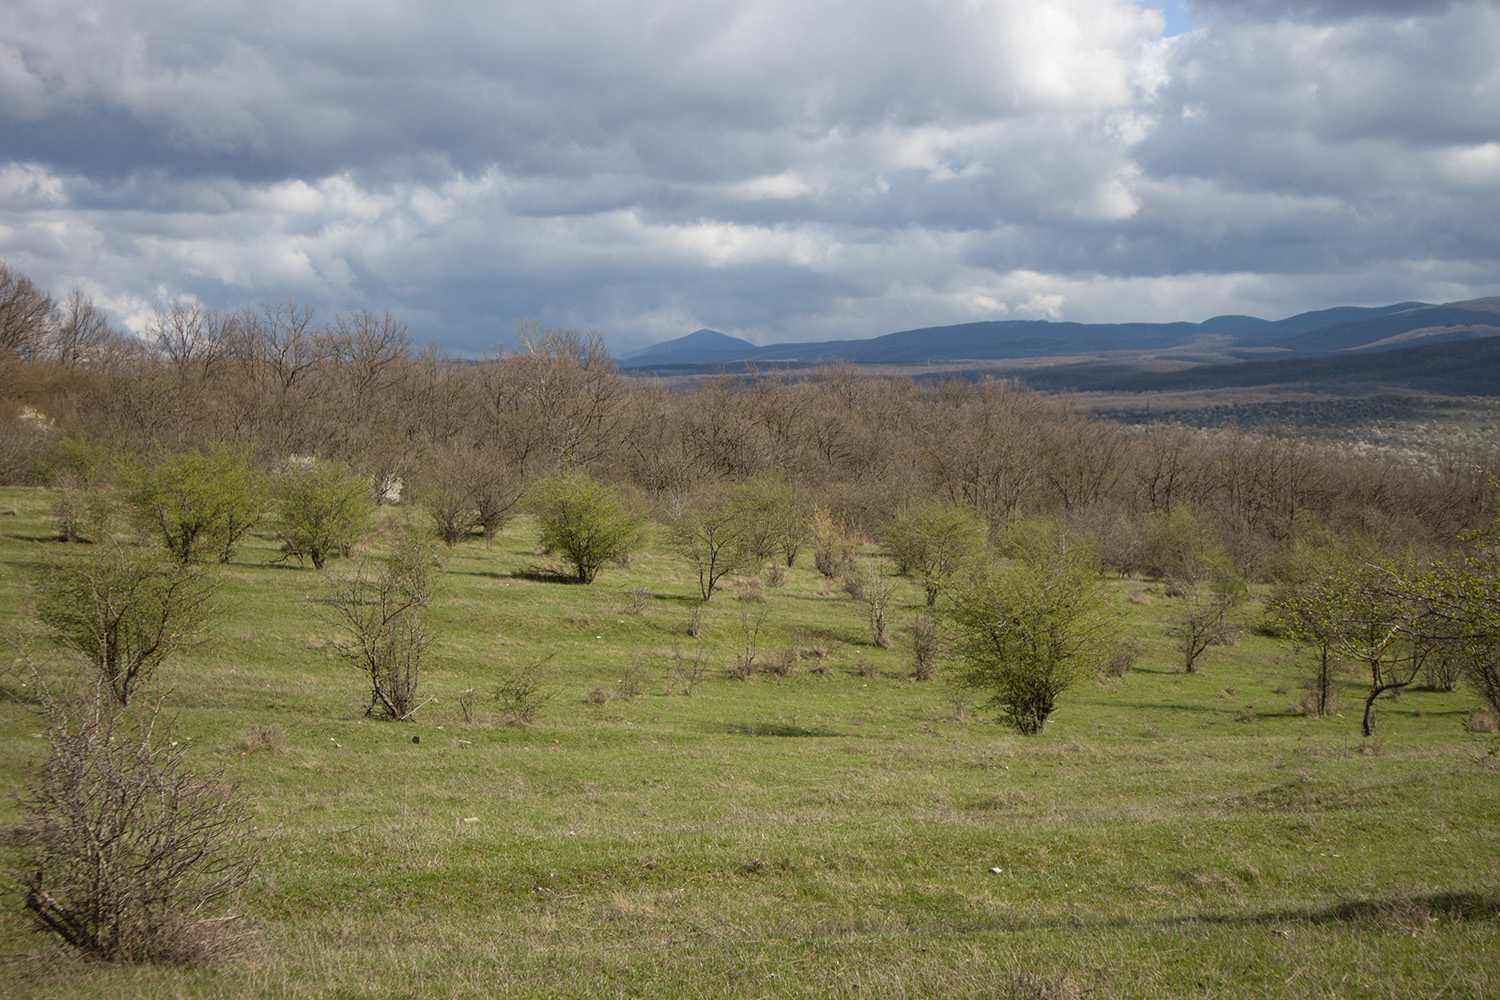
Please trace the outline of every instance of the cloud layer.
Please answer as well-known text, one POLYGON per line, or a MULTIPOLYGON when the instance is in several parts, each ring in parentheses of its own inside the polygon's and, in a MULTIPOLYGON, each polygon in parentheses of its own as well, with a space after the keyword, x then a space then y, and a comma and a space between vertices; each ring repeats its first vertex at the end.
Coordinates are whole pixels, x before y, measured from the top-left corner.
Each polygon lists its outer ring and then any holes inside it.
POLYGON ((126 323, 175 295, 226 306, 292 297, 329 309, 392 307, 422 335, 457 350, 484 350, 519 316, 600 330, 620 349, 709 326, 758 341, 870 336, 906 327, 1035 314, 1080 320, 1193 319, 1236 310, 1274 316, 1322 305, 1465 297, 1496 292, 1500 206, 1500 5, 1196 0, 1186 8, 1194 30, 1167 37, 1184 12, 1129 0, 630 0, 478 5, 457 1, 179 4, 156 0, 14 0, 0 43, 0 254, 55 292, 80 285, 126 323))

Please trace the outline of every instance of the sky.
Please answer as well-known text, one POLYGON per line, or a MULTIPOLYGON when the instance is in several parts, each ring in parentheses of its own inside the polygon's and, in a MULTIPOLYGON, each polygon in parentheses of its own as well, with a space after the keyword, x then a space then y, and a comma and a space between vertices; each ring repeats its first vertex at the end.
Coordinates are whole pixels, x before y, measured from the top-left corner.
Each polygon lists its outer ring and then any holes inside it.
POLYGON ((1274 319, 1320 307, 1469 299, 1500 292, 1500 0, 548 0, 318 0, 7 0, 0 28, 0 257, 58 297, 81 288, 122 326, 145 332, 154 309, 184 299, 223 309, 293 299, 330 315, 359 308, 396 313, 419 340, 471 355, 490 350, 518 319, 600 333, 620 352, 708 327, 759 343, 868 337, 908 328, 997 319, 1046 318, 1088 322, 1200 320, 1226 312, 1274 319))

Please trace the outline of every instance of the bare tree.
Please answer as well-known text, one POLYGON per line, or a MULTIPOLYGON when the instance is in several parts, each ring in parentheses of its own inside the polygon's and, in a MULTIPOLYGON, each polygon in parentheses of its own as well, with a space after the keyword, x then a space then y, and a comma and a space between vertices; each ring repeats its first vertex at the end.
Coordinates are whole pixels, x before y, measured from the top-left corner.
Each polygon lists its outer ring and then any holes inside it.
POLYGON ((0 356, 8 355, 24 359, 30 359, 43 348, 53 318, 55 305, 51 297, 38 288, 29 278, 13 268, 6 261, 0 260, 0 356))
POLYGON ((429 571, 434 555, 421 534, 409 529, 392 555, 376 568, 363 564, 350 576, 329 578, 319 617, 342 633, 335 647, 339 655, 365 675, 370 688, 368 714, 396 721, 409 721, 424 702, 417 700, 421 666, 435 638, 425 616, 433 595, 429 571))

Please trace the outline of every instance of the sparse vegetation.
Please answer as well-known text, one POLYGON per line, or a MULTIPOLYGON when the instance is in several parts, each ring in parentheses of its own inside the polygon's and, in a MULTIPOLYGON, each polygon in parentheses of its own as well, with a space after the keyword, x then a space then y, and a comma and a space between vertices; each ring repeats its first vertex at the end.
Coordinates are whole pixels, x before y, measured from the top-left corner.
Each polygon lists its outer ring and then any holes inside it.
MULTIPOLYGON (((76 686, 77 664, 57 656, 20 670, 47 630, 31 587, 40 566, 84 567, 114 544, 108 524, 72 521, 91 546, 61 545, 51 512, 70 462, 107 487, 115 466, 227 446, 278 481, 337 467, 366 515, 381 496, 378 530, 307 541, 282 521, 241 535, 219 578, 214 640, 173 654, 171 733, 155 744, 253 791, 261 830, 236 840, 263 860, 240 905, 264 928, 267 950, 207 975, 155 960, 127 973, 54 959, 18 895, 0 917, 7 995, 26 996, 624 995, 1493 996, 1500 934, 1493 719, 1472 685, 1399 683, 1444 659, 1484 686, 1494 542, 1458 534, 1495 521, 1493 434, 1448 435, 1449 450, 1339 447, 1285 433, 1122 425, 995 380, 876 378, 847 367, 717 377, 678 386, 623 379, 595 336, 523 325, 518 352, 462 361, 415 349, 398 319, 360 311, 322 321, 291 303, 226 315, 194 305, 159 315, 154 346, 122 340, 66 366, 49 351, 6 359, 0 374, 0 568, 0 628, 17 662, 0 671, 0 769, 17 785, 45 745, 38 692, 76 686), (355 551, 372 586, 386 573, 424 594, 421 671, 391 670, 392 705, 357 696, 324 620, 325 575, 289 569, 278 556, 319 563, 355 551), (1289 569, 1335 537, 1384 572, 1380 593, 1398 604, 1332 614, 1328 664, 1305 701, 1310 659, 1277 643, 1304 628, 1298 615, 1260 619, 1258 601, 1303 592, 1289 569), (521 486, 585 477, 628 509, 663 511, 660 525, 636 518, 592 587, 563 587, 539 548, 580 576, 539 502, 506 524, 521 486), (884 579, 882 644, 859 568, 891 557, 890 518, 934 503, 964 512, 1002 551, 988 579, 939 569, 884 579), (671 544, 666 516, 716 488, 754 514, 745 563, 719 583, 739 600, 706 602, 695 562, 671 544), (1237 610, 1249 630, 1190 675, 1167 629, 1194 587, 1227 570, 1254 596, 1237 610), (1061 576, 1103 633, 1060 637, 1020 627, 1061 576), (1399 629, 1377 670, 1339 632, 1355 618, 1399 629), (972 594, 969 639, 950 618, 937 660, 926 583, 942 578, 934 606, 972 594), (402 550, 412 524, 450 529, 446 564, 402 550), (984 659, 964 652, 1000 625, 1023 655, 984 659), (1070 687, 1001 683, 1002 666, 1029 663, 1070 687), (454 456, 453 510, 444 517, 428 474, 454 456), (1384 682, 1378 737, 1362 738, 1357 706, 1384 682), (1011 726, 1043 733, 1021 740, 974 706, 988 698, 1011 726), (774 509, 795 515, 785 535, 762 531, 774 509), (363 709, 408 723, 373 725, 363 709)), ((26 878, 30 814, 11 803, 0 852, 26 878)))

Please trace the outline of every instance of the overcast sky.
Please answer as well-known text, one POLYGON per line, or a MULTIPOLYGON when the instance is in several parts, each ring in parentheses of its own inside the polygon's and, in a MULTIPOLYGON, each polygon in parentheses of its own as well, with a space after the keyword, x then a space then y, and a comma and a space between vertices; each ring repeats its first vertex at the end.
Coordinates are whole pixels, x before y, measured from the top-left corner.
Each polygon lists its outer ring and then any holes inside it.
POLYGON ((1500 0, 551 0, 547 3, 457 0, 6 0, 0 31, 0 256, 57 295, 80 286, 121 323, 139 328, 155 305, 183 296, 223 308, 293 298, 329 314, 351 308, 392 309, 418 336, 457 351, 484 351, 519 318, 598 331, 619 351, 709 327, 758 342, 865 337, 913 327, 993 319, 1200 320, 1226 312, 1277 318, 1316 307, 1500 295, 1500 0))

